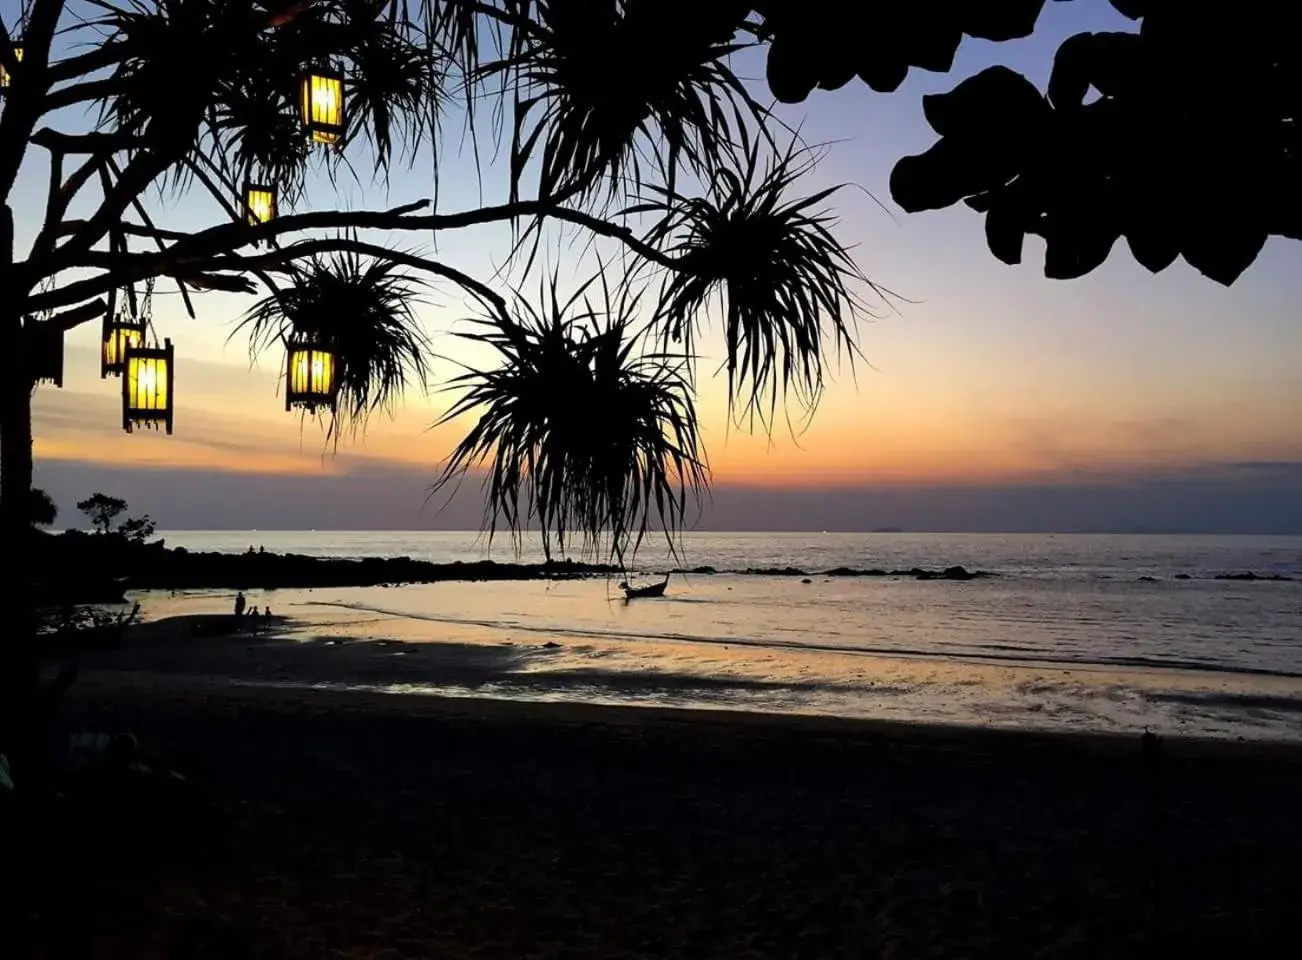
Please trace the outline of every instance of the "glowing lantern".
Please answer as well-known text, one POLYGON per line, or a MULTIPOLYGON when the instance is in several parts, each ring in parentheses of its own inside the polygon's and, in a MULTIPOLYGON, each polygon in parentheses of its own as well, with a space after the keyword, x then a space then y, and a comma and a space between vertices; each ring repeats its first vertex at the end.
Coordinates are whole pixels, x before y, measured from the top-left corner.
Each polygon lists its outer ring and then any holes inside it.
POLYGON ((126 350, 131 347, 140 347, 144 345, 146 320, 122 314, 112 317, 106 313, 102 324, 101 347, 101 377, 119 376, 123 373, 126 350))
POLYGON ((313 142, 331 144, 338 142, 345 132, 344 97, 343 74, 331 67, 316 67, 307 72, 300 78, 300 118, 313 142))
POLYGON ((63 349, 64 331, 45 322, 37 322, 25 326, 28 367, 34 381, 50 383, 57 387, 62 388, 64 353, 63 349))
POLYGON ((337 393, 337 356, 333 350, 317 342, 306 340, 291 340, 287 346, 286 389, 286 411, 298 408, 313 412, 322 407, 333 409, 337 393))
POLYGON ((165 340, 162 349, 130 345, 125 352, 125 375, 123 379, 122 401, 124 430, 131 433, 134 426, 156 427, 161 423, 169 436, 173 431, 173 392, 174 373, 173 348, 170 340, 165 340))
MULTIPOLYGON (((11 77, 8 70, 0 63, 0 89, 9 87, 11 83, 11 77)), ((24 48, 17 42, 12 44, 12 49, 14 53, 14 59, 18 62, 23 61, 24 48)))
POLYGON ((244 210, 247 224, 254 226, 274 220, 278 214, 278 202, 277 191, 274 186, 246 183, 244 187, 244 210))

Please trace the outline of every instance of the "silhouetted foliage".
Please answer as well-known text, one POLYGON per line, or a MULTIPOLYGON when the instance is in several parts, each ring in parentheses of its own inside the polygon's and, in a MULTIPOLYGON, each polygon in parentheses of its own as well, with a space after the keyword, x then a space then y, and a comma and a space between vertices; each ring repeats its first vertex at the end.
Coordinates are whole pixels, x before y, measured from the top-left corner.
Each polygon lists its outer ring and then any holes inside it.
POLYGON ((108 534, 115 519, 127 509, 127 504, 125 500, 96 492, 86 499, 77 503, 77 508, 88 517, 96 531, 102 534, 108 534))
POLYGON ((1001 41, 1028 36, 1032 31, 1046 0, 915 0, 911 2, 867 2, 863 0, 756 0, 751 4, 763 19, 758 34, 769 42, 766 78, 775 97, 788 104, 804 101, 816 87, 834 91, 857 77, 878 92, 893 92, 903 83, 911 67, 947 73, 963 36, 1001 41))
POLYGON ((332 431, 337 439, 339 430, 363 426, 373 411, 393 407, 406 388, 414 384, 424 390, 428 383, 428 340, 417 319, 414 308, 420 304, 419 281, 392 262, 342 251, 319 257, 295 268, 293 285, 264 297, 248 311, 239 326, 248 329, 251 352, 257 352, 302 336, 336 351, 340 396, 333 413, 332 431))
POLYGON ((656 317, 663 346, 681 343, 685 354, 694 356, 698 326, 707 318, 712 301, 722 303, 729 409, 751 423, 756 418, 769 427, 781 397, 794 397, 812 414, 823 388, 828 342, 852 363, 855 352, 854 321, 863 307, 855 287, 874 289, 830 231, 834 218, 819 206, 839 188, 828 188, 808 197, 792 199, 789 187, 812 166, 812 157, 793 148, 774 158, 762 159, 757 143, 744 152, 729 150, 702 196, 687 196, 666 188, 650 188, 653 198, 632 208, 636 213, 654 213, 658 219, 647 240, 677 255, 680 269, 663 274, 656 317))
POLYGON ((501 523, 517 538, 530 516, 537 518, 547 556, 577 537, 590 550, 607 543, 610 555, 620 560, 640 543, 653 519, 661 525, 672 546, 690 501, 705 491, 708 479, 685 362, 681 357, 643 349, 643 336, 632 329, 640 302, 626 287, 614 294, 603 281, 599 300, 588 296, 593 280, 563 301, 554 279, 541 298, 550 308, 538 313, 527 298, 517 297, 517 317, 483 322, 483 331, 461 333, 462 338, 494 348, 502 364, 496 368, 469 368, 451 384, 463 394, 442 420, 477 413, 476 424, 448 457, 434 490, 460 480, 470 468, 485 468, 486 524, 491 537, 501 523))
MULTIPOLYGON (((336 351, 339 387, 329 434, 361 427, 375 410, 391 408, 406 386, 428 383, 429 338, 416 312, 417 297, 432 277, 451 282, 486 310, 504 345, 521 343, 521 314, 539 318, 571 299, 592 261, 551 302, 527 306, 497 290, 531 289, 543 228, 586 231, 597 265, 621 264, 611 302, 628 303, 654 283, 662 301, 647 306, 658 327, 634 331, 623 314, 575 339, 577 352, 602 349, 602 383, 624 383, 625 450, 596 454, 581 430, 543 425, 551 479, 588 487, 521 501, 519 512, 490 499, 490 512, 518 534, 533 516, 546 527, 625 550, 653 515, 670 530, 682 529, 687 490, 704 487, 705 470, 690 393, 695 386, 695 335, 720 311, 733 412, 770 429, 779 404, 790 397, 807 413, 815 407, 833 351, 853 353, 854 323, 866 282, 820 207, 831 191, 796 192, 813 154, 775 149, 778 124, 731 58, 764 34, 749 0, 360 0, 265 4, 247 0, 96 0, 79 13, 51 14, 65 32, 49 47, 35 25, 24 34, 24 58, 6 89, 6 116, 72 117, 65 107, 90 107, 100 118, 94 134, 6 126, 0 185, 6 181, 5 150, 20 160, 31 146, 51 153, 51 175, 63 185, 21 267, 35 285, 17 309, 65 331, 113 309, 120 293, 130 314, 147 313, 136 287, 171 277, 192 316, 191 291, 266 292, 243 319, 253 352, 304 336, 336 351), (368 149, 372 171, 383 177, 397 159, 432 153, 436 188, 443 151, 461 139, 442 136, 443 111, 460 102, 474 155, 484 137, 506 148, 506 204, 427 214, 428 200, 385 210, 293 212, 314 163, 332 179, 352 172, 357 148, 368 149), (431 231, 440 242, 451 230, 505 224, 517 233, 503 270, 485 282, 434 257, 372 242, 373 231, 431 231), (343 124, 330 149, 309 146, 297 109, 302 78, 342 75, 343 124), (215 225, 197 230, 161 227, 142 199, 167 183, 211 199, 221 213, 215 225), (276 188, 275 218, 250 225, 239 203, 245 181, 276 188), (101 202, 70 220, 68 201, 97 186, 101 202), (668 477, 681 468, 684 487, 670 495, 668 477), (27 82, 46 70, 48 87, 27 82)), ((524 437, 537 425, 534 411, 497 406, 501 434, 524 437)), ((508 379, 537 358, 503 358, 508 379)), ((524 465, 520 491, 534 483, 524 465)))
POLYGON ((139 517, 130 517, 123 521, 116 532, 132 543, 142 544, 149 540, 156 533, 156 523, 147 513, 139 517))
POLYGON ((1046 97, 1023 77, 1003 67, 989 68, 946 94, 924 98, 927 118, 942 139, 926 153, 899 161, 890 184, 895 201, 909 211, 943 208, 962 200, 985 217, 989 248, 1004 263, 1020 263, 1024 237, 1030 233, 1046 240, 1045 275, 1051 278, 1075 278, 1103 264, 1118 239, 1124 237, 1136 260, 1151 271, 1162 271, 1179 257, 1213 280, 1229 285, 1254 261, 1270 235, 1302 239, 1302 159, 1296 121, 1302 102, 1302 64, 1285 4, 1114 0, 1113 7, 1141 23, 1137 33, 1083 33, 1067 39, 1057 51, 1046 97))
POLYGON ((734 39, 748 11, 746 1, 720 0, 704 5, 695 0, 541 0, 513 5, 536 15, 529 29, 513 31, 509 55, 483 69, 486 76, 500 74, 523 87, 514 115, 511 173, 511 197, 519 196, 520 179, 530 164, 539 164, 539 195, 563 197, 585 192, 601 182, 612 194, 621 189, 620 180, 642 183, 641 160, 652 159, 663 182, 673 183, 680 165, 707 179, 732 138, 746 135, 748 122, 762 121, 763 111, 728 67, 727 56, 742 47, 734 39))
POLYGON ((44 489, 32 488, 30 495, 30 503, 29 514, 31 522, 36 525, 45 526, 53 525, 57 521, 58 511, 57 506, 52 498, 44 489))

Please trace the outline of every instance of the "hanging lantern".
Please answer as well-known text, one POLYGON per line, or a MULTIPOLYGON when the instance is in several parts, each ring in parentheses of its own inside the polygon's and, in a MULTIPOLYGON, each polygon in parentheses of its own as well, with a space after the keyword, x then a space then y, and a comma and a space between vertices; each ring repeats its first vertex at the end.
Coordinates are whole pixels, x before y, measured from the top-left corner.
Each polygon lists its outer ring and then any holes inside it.
POLYGON ((278 202, 277 191, 274 186, 257 184, 246 182, 244 188, 244 210, 247 224, 254 226, 274 220, 278 214, 278 202))
POLYGON ((169 436, 173 431, 173 393, 174 373, 173 348, 170 340, 165 340, 162 348, 138 346, 127 346, 124 359, 125 373, 122 390, 123 428, 130 433, 137 426, 158 427, 161 423, 169 436))
POLYGON ((314 413, 320 408, 334 408, 338 385, 337 368, 337 356, 333 349, 319 342, 306 339, 292 339, 287 344, 286 389, 286 411, 298 408, 314 413))
MULTIPOLYGON (((11 77, 9 71, 0 62, 0 89, 7 88, 11 85, 11 77)), ((23 59, 24 49, 20 41, 15 40, 11 43, 11 47, 14 53, 14 59, 20 63, 23 59)))
POLYGON ((126 350, 131 347, 144 347, 146 321, 142 318, 137 318, 121 313, 111 316, 106 312, 102 324, 101 347, 101 377, 119 376, 123 373, 126 350))
POLYGON ((23 327, 27 338, 26 344, 28 364, 33 378, 38 383, 50 383, 62 389, 64 352, 63 347, 64 331, 46 322, 33 322, 23 327))
POLYGON ((316 143, 333 144, 340 140, 345 131, 344 96, 343 74, 328 65, 309 69, 300 79, 300 118, 311 140, 316 143))

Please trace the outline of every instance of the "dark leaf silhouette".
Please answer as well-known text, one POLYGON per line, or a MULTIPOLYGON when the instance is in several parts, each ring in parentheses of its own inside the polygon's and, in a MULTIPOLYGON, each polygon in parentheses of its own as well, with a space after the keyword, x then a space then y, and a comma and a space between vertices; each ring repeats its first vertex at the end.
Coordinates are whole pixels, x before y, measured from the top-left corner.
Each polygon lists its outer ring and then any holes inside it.
POLYGON ((1139 32, 1082 33, 1068 39, 1059 47, 1045 98, 1025 79, 1002 67, 981 72, 946 94, 925 98, 926 115, 941 139, 925 153, 900 160, 891 176, 892 195, 907 210, 939 209, 960 201, 987 215, 987 240, 996 257, 1012 263, 1019 259, 1019 229, 1046 240, 1045 275, 1057 278, 1078 277, 1104 263, 1118 236, 1125 236, 1135 258, 1151 271, 1163 270, 1182 255, 1191 266, 1223 285, 1233 283, 1256 258, 1270 235, 1302 237, 1302 163, 1296 128, 1302 83, 1290 26, 1282 7, 1249 0, 1230 17, 1216 4, 1178 4, 1117 0, 1116 9, 1143 22, 1139 32), (1220 184, 1226 198, 1208 188, 1220 184))
POLYGON ((1050 120, 1051 111, 1043 96, 1028 80, 1006 67, 996 66, 988 68, 965 80, 948 93, 923 96, 924 116, 937 135, 964 140, 979 139, 989 143, 993 139, 1017 135, 1025 139, 1034 138, 1036 129, 1050 120))

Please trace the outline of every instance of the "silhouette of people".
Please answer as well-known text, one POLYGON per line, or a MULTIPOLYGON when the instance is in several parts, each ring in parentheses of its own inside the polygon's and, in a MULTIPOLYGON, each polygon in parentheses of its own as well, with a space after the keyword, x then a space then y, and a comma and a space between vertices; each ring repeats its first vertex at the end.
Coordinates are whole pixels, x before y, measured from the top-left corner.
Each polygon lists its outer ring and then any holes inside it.
POLYGON ((250 610, 248 616, 248 627, 251 632, 256 633, 258 629, 259 621, 259 610, 257 606, 253 606, 250 610))
POLYGON ((234 604, 234 613, 237 619, 243 616, 247 602, 244 595, 241 591, 237 593, 234 604))

